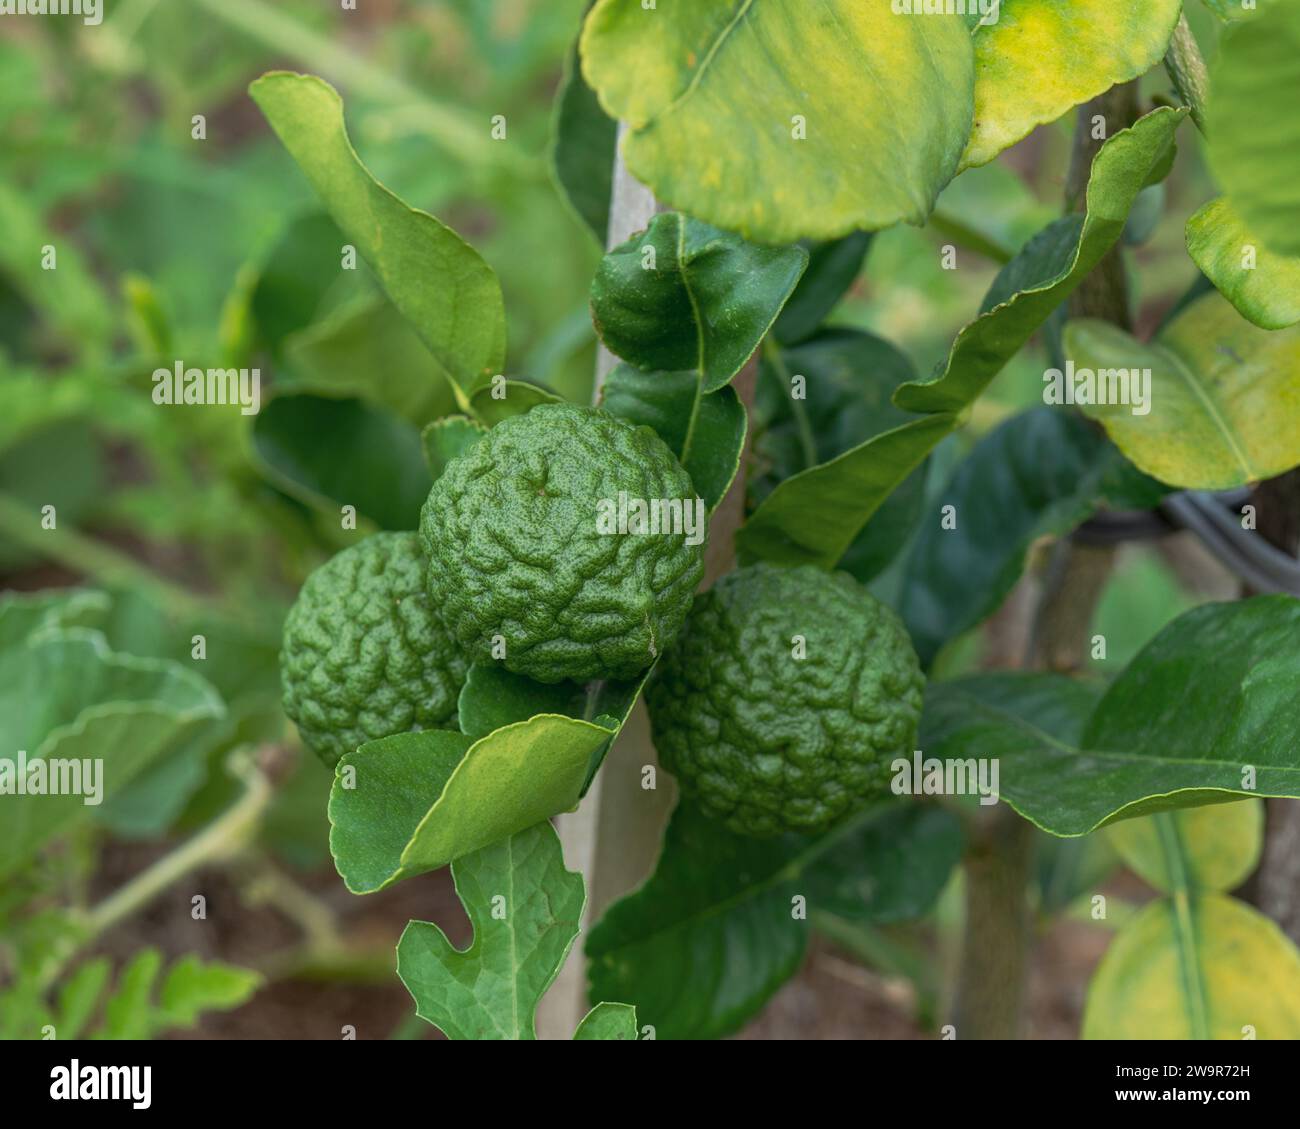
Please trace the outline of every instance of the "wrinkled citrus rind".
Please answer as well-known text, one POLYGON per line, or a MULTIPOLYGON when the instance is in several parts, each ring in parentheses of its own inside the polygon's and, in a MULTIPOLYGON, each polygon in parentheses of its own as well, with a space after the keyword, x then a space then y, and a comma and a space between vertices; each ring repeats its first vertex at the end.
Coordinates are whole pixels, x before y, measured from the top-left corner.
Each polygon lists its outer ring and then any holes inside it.
POLYGON ((500 661, 509 670, 546 683, 635 677, 676 641, 703 573, 703 541, 692 546, 686 528, 644 534, 600 532, 600 505, 617 507, 620 500, 677 501, 694 512, 696 491, 674 455, 650 428, 633 426, 601 410, 553 402, 498 423, 479 443, 450 463, 431 491, 421 514, 420 537, 429 561, 429 595, 461 645, 478 661, 500 661))
POLYGON ((899 619, 845 573, 830 574, 811 566, 786 569, 761 563, 730 574, 699 598, 677 646, 663 659, 646 689, 655 744, 662 763, 707 813, 738 834, 762 837, 790 831, 819 832, 868 801, 890 794, 891 761, 911 754, 921 710, 924 680, 909 639, 899 619))
POLYGON ((426 593, 426 562, 414 532, 384 532, 343 550, 309 576, 286 620, 280 662, 284 708, 307 745, 329 766, 365 742, 413 730, 456 727, 457 700, 470 663, 432 609, 426 593))

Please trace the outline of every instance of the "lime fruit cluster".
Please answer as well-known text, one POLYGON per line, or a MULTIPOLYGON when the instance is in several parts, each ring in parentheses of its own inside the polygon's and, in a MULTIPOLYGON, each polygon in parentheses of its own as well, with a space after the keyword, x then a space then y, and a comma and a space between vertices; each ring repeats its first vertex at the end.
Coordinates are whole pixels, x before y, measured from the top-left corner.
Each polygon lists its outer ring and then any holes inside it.
POLYGON ((477 661, 500 661, 506 669, 546 683, 632 678, 647 668, 678 636, 703 573, 703 544, 691 545, 685 532, 603 533, 598 522, 598 507, 618 504, 620 497, 647 502, 694 500, 697 491, 671 451, 650 428, 634 426, 602 410, 549 402, 498 424, 466 452, 451 461, 433 487, 421 514, 420 537, 429 561, 429 594, 457 640, 477 661))
POLYGON ((284 708, 307 745, 329 766, 367 741, 408 731, 435 728, 457 728, 457 700, 470 664, 432 608, 426 590, 427 563, 415 533, 378 533, 336 555, 308 577, 285 623, 280 663, 284 708))
POLYGON ((735 833, 757 837, 824 830, 852 810, 889 793, 892 760, 911 754, 921 710, 924 681, 909 638, 898 618, 845 573, 827 573, 811 566, 785 569, 761 563, 729 574, 698 599, 680 640, 659 665, 646 691, 655 744, 664 767, 676 776, 684 793, 735 833))

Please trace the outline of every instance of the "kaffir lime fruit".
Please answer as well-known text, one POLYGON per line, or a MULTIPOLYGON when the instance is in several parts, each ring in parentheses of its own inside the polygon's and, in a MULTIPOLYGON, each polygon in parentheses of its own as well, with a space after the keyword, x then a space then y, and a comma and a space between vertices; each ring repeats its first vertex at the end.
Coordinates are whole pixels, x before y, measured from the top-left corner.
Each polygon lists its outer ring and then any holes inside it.
POLYGON ((403 732, 434 728, 456 728, 457 700, 470 665, 429 603, 425 583, 426 563, 415 532, 376 534, 336 555, 308 577, 286 620, 280 659, 284 707, 305 742, 329 766, 365 742, 403 732))
POLYGON ((665 655, 646 690, 655 744, 663 764, 706 812, 737 833, 760 837, 788 831, 819 832, 870 800, 889 794, 892 760, 911 755, 925 685, 909 637, 897 617, 845 573, 827 573, 810 565, 787 569, 761 564, 730 573, 698 599, 677 645, 665 655))
POLYGON ((429 560, 430 597, 461 644, 479 661, 500 660, 508 670, 545 682, 632 678, 676 640, 703 572, 703 528, 692 534, 680 519, 658 522, 658 531, 609 531, 600 520, 621 505, 670 503, 695 515, 696 490, 673 454, 650 428, 634 426, 601 410, 549 402, 498 424, 470 449, 452 461, 435 483, 421 514, 420 537, 429 560))

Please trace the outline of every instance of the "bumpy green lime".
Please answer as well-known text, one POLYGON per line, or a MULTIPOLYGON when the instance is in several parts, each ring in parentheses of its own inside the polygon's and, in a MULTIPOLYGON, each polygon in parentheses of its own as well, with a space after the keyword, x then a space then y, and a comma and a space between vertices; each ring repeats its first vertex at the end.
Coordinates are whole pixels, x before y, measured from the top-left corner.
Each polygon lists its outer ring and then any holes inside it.
POLYGON ((641 672, 676 639, 703 573, 703 548, 678 520, 675 531, 641 532, 610 532, 600 523, 623 498, 629 514, 633 503, 694 502, 696 493, 685 470, 652 429, 633 426, 601 410, 548 403, 500 423, 468 451, 452 461, 435 484, 421 513, 420 536, 429 561, 430 597, 462 645, 478 660, 499 659, 507 669, 545 682, 630 678, 641 672))
POLYGON ((329 766, 364 742, 412 730, 456 727, 457 702, 470 663, 432 609, 425 588, 426 563, 415 533, 379 533, 337 554, 309 576, 286 620, 280 659, 284 709, 298 727, 302 739, 329 766))
POLYGON ((788 570, 761 563, 729 574, 698 599, 678 644, 664 657, 646 690, 655 744, 663 764, 705 811, 737 833, 761 837, 788 831, 818 832, 869 800, 889 794, 892 760, 911 755, 921 708, 924 681, 909 638, 897 617, 845 573, 830 574, 808 565, 788 570))

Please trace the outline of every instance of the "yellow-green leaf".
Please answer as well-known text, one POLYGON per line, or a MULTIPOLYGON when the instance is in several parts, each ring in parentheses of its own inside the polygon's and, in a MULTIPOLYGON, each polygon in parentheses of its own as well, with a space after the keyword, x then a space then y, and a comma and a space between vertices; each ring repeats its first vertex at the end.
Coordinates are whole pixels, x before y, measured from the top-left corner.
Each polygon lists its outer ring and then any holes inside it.
POLYGON ((1191 489, 1224 490, 1280 475, 1300 463, 1300 327, 1270 333, 1247 323, 1221 295, 1209 292, 1192 304, 1170 323, 1154 342, 1144 344, 1109 323, 1087 319, 1069 323, 1065 335, 1065 350, 1078 371, 1150 370, 1149 413, 1136 415, 1131 404, 1080 405, 1087 414, 1103 423, 1112 440, 1138 468, 1170 485, 1191 489))
POLYGON ((1169 892, 1183 885, 1210 891, 1229 891, 1241 883, 1258 865, 1263 839, 1263 802, 1256 797, 1238 802, 1185 809, 1119 822, 1103 830, 1127 866, 1158 890, 1169 892))
POLYGON ((964 19, 954 15, 898 16, 887 3, 856 0, 662 0, 648 9, 638 0, 599 0, 585 24, 581 44, 584 74, 608 113, 631 126, 623 151, 628 167, 668 204, 715 225, 763 242, 786 243, 805 237, 829 240, 857 229, 879 229, 903 220, 921 223, 955 170, 972 125, 974 52, 964 19))
POLYGON ((978 24, 974 33, 976 67, 974 128, 961 167, 985 165, 1040 125, 1054 121, 1074 107, 1146 72, 1162 59, 1181 11, 1181 0, 1069 0, 1002 0, 996 21, 978 24))
POLYGON ((1212 76, 1212 98, 1209 108, 1209 154, 1211 166, 1222 188, 1247 225, 1280 254, 1300 256, 1300 117, 1295 110, 1300 101, 1300 5, 1293 0, 1269 0, 1253 12, 1241 11, 1243 18, 1225 35, 1220 58, 1212 76))
POLYGON ((1288 1039, 1300 1038, 1300 953, 1270 920, 1242 903, 1214 892, 1158 900, 1144 908, 1121 932, 1102 961, 1090 987, 1083 1023, 1083 1037, 1090 1039, 1288 1039))
POLYGON ((1300 256, 1274 254, 1250 231, 1229 200, 1221 198, 1206 205, 1188 221, 1186 236, 1189 253, 1200 269, 1245 318, 1264 329, 1273 330, 1285 328, 1300 322, 1300 256))

